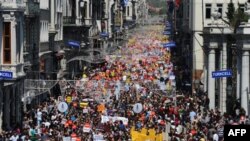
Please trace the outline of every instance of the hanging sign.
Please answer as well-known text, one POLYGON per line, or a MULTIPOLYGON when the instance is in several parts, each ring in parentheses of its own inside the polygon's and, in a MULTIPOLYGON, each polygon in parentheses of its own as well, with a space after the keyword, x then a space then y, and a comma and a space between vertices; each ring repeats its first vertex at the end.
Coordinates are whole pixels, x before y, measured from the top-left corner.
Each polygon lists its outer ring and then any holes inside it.
POLYGON ((222 70, 220 71, 213 71, 212 74, 212 78, 216 78, 227 77, 232 77, 232 71, 230 70, 222 70))

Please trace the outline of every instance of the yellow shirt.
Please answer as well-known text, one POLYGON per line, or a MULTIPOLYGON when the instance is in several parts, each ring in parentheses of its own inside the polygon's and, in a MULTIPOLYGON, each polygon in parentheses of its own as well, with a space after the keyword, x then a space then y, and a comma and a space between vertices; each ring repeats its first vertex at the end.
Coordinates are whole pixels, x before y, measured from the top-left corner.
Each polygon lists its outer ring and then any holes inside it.
POLYGON ((201 138, 200 141, 205 141, 205 139, 203 138, 201 138))

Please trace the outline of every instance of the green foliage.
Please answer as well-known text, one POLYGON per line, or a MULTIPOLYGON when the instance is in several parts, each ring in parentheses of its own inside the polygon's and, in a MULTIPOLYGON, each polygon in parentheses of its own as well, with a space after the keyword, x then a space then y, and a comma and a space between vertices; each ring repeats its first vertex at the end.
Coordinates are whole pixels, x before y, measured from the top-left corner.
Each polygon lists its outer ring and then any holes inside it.
MULTIPOLYGON (((239 27, 242 22, 247 22, 249 17, 249 16, 244 13, 244 11, 243 11, 239 8, 236 11, 234 5, 232 2, 232 0, 231 1, 228 5, 228 12, 225 14, 227 14, 228 22, 227 22, 234 32, 235 34, 238 27, 239 27)), ((241 6, 237 6, 239 7, 241 6)))
POLYGON ((233 3, 232 0, 231 0, 229 4, 228 5, 228 12, 226 14, 230 24, 231 23, 232 23, 235 11, 235 8, 233 3))

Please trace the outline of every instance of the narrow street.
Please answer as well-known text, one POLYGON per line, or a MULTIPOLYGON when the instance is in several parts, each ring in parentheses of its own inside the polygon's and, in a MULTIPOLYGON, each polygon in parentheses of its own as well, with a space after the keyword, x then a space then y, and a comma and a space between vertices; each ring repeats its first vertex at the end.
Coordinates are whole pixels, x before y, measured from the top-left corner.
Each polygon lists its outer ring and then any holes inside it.
POLYGON ((85 68, 82 73, 82 76, 77 78, 74 82, 63 80, 60 83, 62 94, 58 99, 50 98, 50 100, 40 104, 25 114, 24 131, 28 131, 29 135, 25 136, 32 138, 43 138, 48 140, 55 139, 67 141, 71 139, 82 140, 146 140, 150 139, 159 141, 163 140, 163 135, 165 127, 165 115, 160 107, 165 106, 172 103, 177 104, 174 97, 175 91, 175 77, 173 73, 173 65, 171 62, 170 48, 163 45, 162 43, 168 43, 167 36, 161 34, 164 29, 164 25, 149 25, 145 26, 141 26, 132 30, 127 36, 128 40, 125 44, 112 54, 107 54, 105 58, 106 62, 105 65, 98 65, 98 67, 89 71, 85 68), (58 135, 56 139, 54 135, 58 135))
POLYGON ((250 33, 250 0, 133 0, 0 0, 0 34, 1 38, 0 51, 0 141, 221 141, 234 139, 239 141, 249 137, 250 123, 250 95, 249 91, 250 73, 250 45, 249 41, 250 33), (236 136, 240 129, 242 136, 236 136))

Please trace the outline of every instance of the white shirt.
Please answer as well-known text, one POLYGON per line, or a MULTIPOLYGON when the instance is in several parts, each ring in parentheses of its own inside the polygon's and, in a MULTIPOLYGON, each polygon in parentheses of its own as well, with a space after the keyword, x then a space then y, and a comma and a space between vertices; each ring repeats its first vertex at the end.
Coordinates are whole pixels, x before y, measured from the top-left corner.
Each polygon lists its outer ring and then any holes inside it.
POLYGON ((193 121, 195 116, 196 116, 196 113, 193 111, 192 110, 189 114, 190 119, 191 123, 193 121))
POLYGON ((180 125, 178 125, 176 129, 176 133, 179 134, 183 133, 182 132, 182 126, 180 125))
POLYGON ((18 135, 14 136, 13 134, 10 138, 11 141, 18 141, 16 140, 20 137, 18 135))
POLYGON ((44 122, 45 127, 49 127, 50 126, 50 122, 44 122))
POLYGON ((216 134, 213 134, 213 141, 219 141, 219 137, 218 134, 214 133, 216 134))
POLYGON ((54 120, 58 117, 56 115, 52 115, 51 118, 51 120, 54 120))
POLYGON ((38 111, 37 114, 37 118, 38 120, 42 120, 42 112, 38 111))

